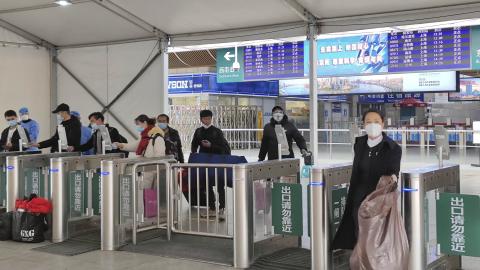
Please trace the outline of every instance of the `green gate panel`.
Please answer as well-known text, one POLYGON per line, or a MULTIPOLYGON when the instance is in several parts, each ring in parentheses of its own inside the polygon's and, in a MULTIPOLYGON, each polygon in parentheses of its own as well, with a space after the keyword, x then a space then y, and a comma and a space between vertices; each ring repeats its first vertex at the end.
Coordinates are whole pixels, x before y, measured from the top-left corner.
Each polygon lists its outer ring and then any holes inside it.
MULTIPOLYGON (((30 196, 30 194, 37 194, 37 196, 44 197, 45 193, 45 177, 43 173, 42 172, 42 168, 25 168, 24 170, 25 188, 25 196, 30 196)), ((50 189, 48 193, 49 195, 50 193, 50 189)))

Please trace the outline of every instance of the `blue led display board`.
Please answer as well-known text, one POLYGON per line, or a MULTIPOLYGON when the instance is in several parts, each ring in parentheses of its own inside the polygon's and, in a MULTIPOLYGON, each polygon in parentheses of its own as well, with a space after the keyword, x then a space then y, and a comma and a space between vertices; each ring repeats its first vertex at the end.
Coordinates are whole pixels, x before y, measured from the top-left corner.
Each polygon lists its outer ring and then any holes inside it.
POLYGON ((470 68, 470 27, 458 27, 452 28, 435 29, 405 32, 392 33, 388 35, 389 43, 389 63, 388 72, 394 72, 419 71, 426 70, 440 70, 447 69, 454 70, 470 68))

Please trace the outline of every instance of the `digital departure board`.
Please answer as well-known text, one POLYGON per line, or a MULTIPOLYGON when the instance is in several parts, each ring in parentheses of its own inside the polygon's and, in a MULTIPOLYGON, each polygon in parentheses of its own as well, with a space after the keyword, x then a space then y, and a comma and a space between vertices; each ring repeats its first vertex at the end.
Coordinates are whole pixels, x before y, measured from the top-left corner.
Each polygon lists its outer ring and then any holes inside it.
POLYGON ((304 77, 304 45, 303 40, 299 42, 291 42, 272 44, 268 44, 256 46, 246 46, 244 49, 244 80, 259 80, 285 78, 304 77))
POLYGON ((434 29, 393 33, 389 34, 389 63, 388 72, 394 72, 417 71, 427 70, 456 69, 463 69, 470 68, 470 27, 457 27, 453 28, 434 29))

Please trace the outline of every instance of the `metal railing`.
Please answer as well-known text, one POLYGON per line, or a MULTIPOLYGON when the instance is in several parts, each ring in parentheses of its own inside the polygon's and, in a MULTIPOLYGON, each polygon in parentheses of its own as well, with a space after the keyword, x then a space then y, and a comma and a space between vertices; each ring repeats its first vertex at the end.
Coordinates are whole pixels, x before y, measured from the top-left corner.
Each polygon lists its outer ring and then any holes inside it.
POLYGON ((16 156, 8 156, 6 162, 7 173, 6 176, 7 189, 6 200, 6 207, 7 211, 15 211, 15 201, 20 198, 31 195, 29 193, 34 193, 40 196, 50 199, 51 197, 51 191, 50 181, 48 181, 50 172, 49 167, 51 158, 73 156, 79 156, 81 153, 63 153, 40 154, 16 156))
POLYGON ((233 187, 227 183, 232 183, 232 172, 234 165, 228 164, 174 164, 172 167, 171 185, 172 189, 170 197, 173 199, 172 208, 172 213, 174 213, 172 231, 176 233, 199 235, 208 236, 229 238, 233 238, 233 233, 229 228, 229 223, 233 214, 231 207, 234 203, 232 197, 228 191, 228 187, 233 187), (211 220, 215 222, 213 229, 210 225, 211 220), (211 217, 211 209, 214 209, 213 217, 211 217), (192 208, 195 208, 194 212, 192 216, 192 208), (215 201, 212 206, 210 201, 215 201))
POLYGON ((65 241, 80 232, 73 228, 68 229, 69 222, 74 221, 80 221, 85 219, 89 219, 95 216, 100 216, 101 212, 100 203, 100 183, 99 179, 100 161, 105 160, 123 158, 124 154, 119 153, 115 154, 88 156, 58 157, 50 159, 50 174, 51 198, 53 207, 52 216, 52 242, 56 243, 65 241))

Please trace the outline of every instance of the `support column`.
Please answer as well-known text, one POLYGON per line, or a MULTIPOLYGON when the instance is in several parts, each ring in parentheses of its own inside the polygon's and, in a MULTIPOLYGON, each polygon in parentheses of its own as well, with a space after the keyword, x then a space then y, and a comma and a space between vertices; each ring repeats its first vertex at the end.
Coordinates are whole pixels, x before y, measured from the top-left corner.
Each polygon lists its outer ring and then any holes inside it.
MULTIPOLYGON (((57 56, 57 50, 53 48, 49 49, 50 71, 50 108, 47 110, 52 111, 58 104, 58 87, 57 80, 58 76, 57 69, 57 64, 55 60, 57 56)), ((55 114, 51 114, 50 121, 49 126, 50 124, 49 130, 51 131, 50 134, 54 134, 56 130, 57 122, 56 116, 55 114)))
POLYGON ((160 103, 159 112, 169 114, 168 91, 168 76, 169 72, 168 57, 168 39, 162 39, 159 43, 160 54, 159 58, 161 69, 161 74, 159 74, 160 78, 160 103))
POLYGON ((317 133, 318 125, 318 103, 317 72, 317 67, 316 63, 317 57, 317 46, 316 37, 318 32, 318 28, 316 24, 312 23, 308 27, 309 54, 310 65, 309 70, 309 79, 310 101, 310 146, 312 154, 312 160, 313 164, 316 164, 318 157, 318 131, 317 133))

